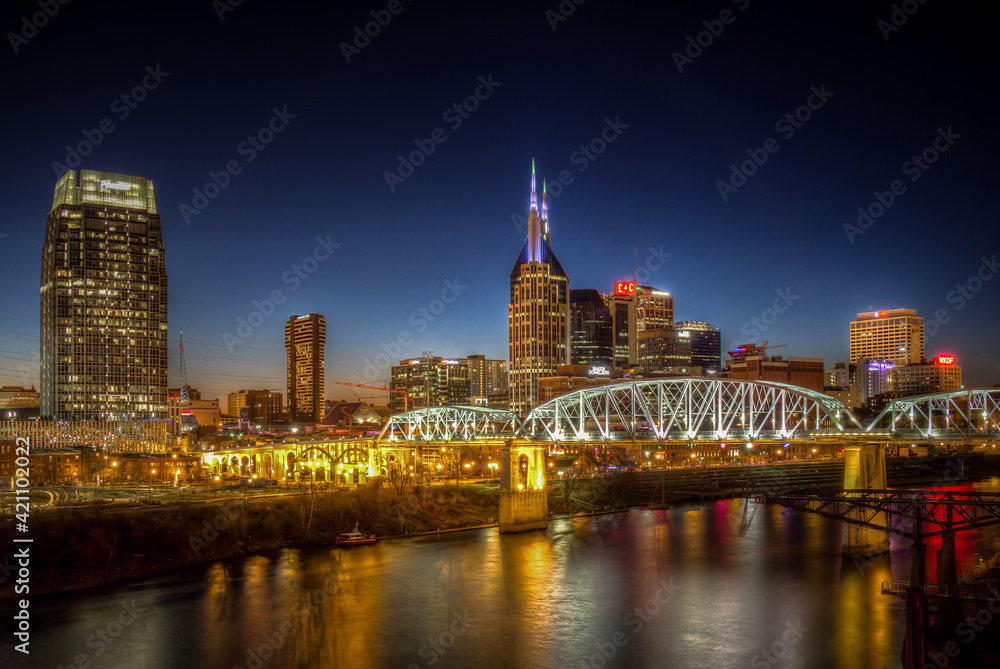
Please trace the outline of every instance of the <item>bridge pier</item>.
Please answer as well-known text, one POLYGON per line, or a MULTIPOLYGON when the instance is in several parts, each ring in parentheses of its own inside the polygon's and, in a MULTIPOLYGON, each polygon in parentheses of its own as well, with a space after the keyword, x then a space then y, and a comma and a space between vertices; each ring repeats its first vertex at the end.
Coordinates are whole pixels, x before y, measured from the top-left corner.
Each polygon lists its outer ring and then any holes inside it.
POLYGON ((546 479, 545 447, 533 444, 514 445, 514 440, 506 440, 501 450, 499 529, 500 533, 511 533, 536 530, 545 530, 548 526, 548 497, 546 479))
MULTIPOLYGON (((846 496, 852 491, 883 490, 887 489, 887 480, 884 449, 880 444, 845 445, 844 491, 846 496)), ((846 523, 843 526, 843 557, 872 557, 889 551, 890 546, 887 530, 846 523)), ((859 509, 851 512, 851 517, 860 520, 866 520, 872 524, 888 527, 887 520, 885 512, 877 512, 865 519, 863 510, 859 509)))

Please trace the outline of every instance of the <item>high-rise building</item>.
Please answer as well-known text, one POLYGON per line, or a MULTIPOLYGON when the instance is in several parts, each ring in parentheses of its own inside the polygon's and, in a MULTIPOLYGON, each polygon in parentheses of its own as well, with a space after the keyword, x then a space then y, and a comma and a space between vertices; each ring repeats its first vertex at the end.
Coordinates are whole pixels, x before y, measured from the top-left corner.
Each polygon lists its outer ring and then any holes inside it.
POLYGON ((475 398, 485 399, 498 394, 508 394, 507 360, 486 359, 485 355, 470 355, 460 361, 468 367, 469 389, 470 396, 475 404, 475 398))
POLYGON ((962 367, 956 364, 956 358, 951 355, 941 355, 934 358, 933 362, 924 362, 896 367, 890 374, 890 388, 896 397, 956 391, 962 389, 962 367))
POLYGON ((889 392, 891 388, 892 373, 896 366, 887 360, 876 360, 862 359, 857 362, 856 373, 856 379, 859 401, 862 405, 868 402, 873 397, 889 392))
POLYGON ((57 182, 43 245, 40 296, 41 324, 40 415, 65 420, 93 420, 100 421, 165 419, 167 415, 167 278, 160 217, 156 209, 153 182, 141 177, 87 170, 69 170, 57 182))
POLYGON ((916 316, 916 309, 896 309, 858 313, 855 321, 850 323, 850 362, 855 363, 863 358, 888 361, 898 366, 920 363, 924 358, 924 318, 916 316))
POLYGON ((534 161, 532 161, 531 191, 527 238, 510 274, 510 301, 508 309, 511 411, 523 416, 538 403, 538 378, 555 374, 557 366, 569 363, 569 286, 568 277, 551 249, 548 222, 547 197, 544 180, 541 211, 538 206, 534 161))
POLYGON ((722 369, 721 346, 721 333, 719 328, 705 322, 692 321, 674 322, 673 329, 677 331, 681 338, 686 338, 690 341, 691 351, 690 365, 700 367, 707 373, 713 373, 722 369))
POLYGON ((571 364, 598 364, 611 365, 613 360, 612 349, 612 321, 611 312, 598 290, 590 289, 571 289, 570 294, 570 356, 571 364))
POLYGON ((646 373, 661 370, 692 366, 692 350, 690 338, 687 331, 677 331, 670 329, 648 330, 638 332, 636 337, 638 350, 637 363, 646 373))
POLYGON ((405 396, 401 393, 391 393, 390 408, 393 413, 423 408, 442 406, 467 406, 471 405, 469 366, 463 360, 442 358, 437 356, 427 356, 420 358, 401 360, 399 364, 392 366, 390 388, 407 392, 405 396))
POLYGON ((656 289, 650 286, 637 285, 635 281, 617 281, 614 286, 613 294, 602 296, 611 313, 612 327, 612 345, 613 365, 617 370, 638 363, 641 352, 637 333, 672 329, 674 320, 674 307, 673 298, 668 292, 656 289))
POLYGON ((320 422, 324 417, 326 321, 322 315, 312 313, 305 315, 292 315, 285 326, 285 342, 287 357, 287 406, 290 419, 294 421, 320 422))

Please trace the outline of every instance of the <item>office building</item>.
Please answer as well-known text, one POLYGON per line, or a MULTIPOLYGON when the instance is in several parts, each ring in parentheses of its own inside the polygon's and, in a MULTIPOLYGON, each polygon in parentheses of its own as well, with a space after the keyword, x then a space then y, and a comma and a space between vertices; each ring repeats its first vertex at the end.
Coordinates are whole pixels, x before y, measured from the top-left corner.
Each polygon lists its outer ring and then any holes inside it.
POLYGON ((871 398, 889 392, 891 388, 891 377, 896 365, 886 360, 876 360, 860 359, 857 364, 855 381, 858 393, 858 400, 862 406, 867 404, 871 398))
POLYGON ((569 335, 569 284, 568 277, 551 249, 548 222, 547 198, 544 181, 541 210, 537 201, 534 161, 532 161, 531 191, 527 238, 510 274, 510 301, 508 310, 509 342, 510 407, 515 414, 524 415, 538 403, 538 379, 555 373, 557 366, 569 363, 570 342, 569 335))
POLYGON ((619 281, 614 284, 612 295, 602 296, 611 313, 612 329, 612 354, 614 367, 620 369, 637 364, 640 356, 638 334, 642 332, 667 330, 672 329, 674 321, 674 308, 673 297, 667 292, 649 286, 637 285, 635 281, 619 281))
POLYGON ((678 332, 680 337, 688 339, 690 343, 690 365, 702 368, 706 374, 713 374, 722 369, 721 344, 721 333, 719 328, 708 323, 695 321, 674 322, 673 329, 678 332))
POLYGON ((824 391, 824 371, 823 360, 819 358, 801 358, 791 357, 786 360, 779 356, 767 356, 765 347, 759 347, 754 344, 747 344, 733 350, 731 359, 726 361, 726 369, 729 378, 751 380, 774 381, 798 386, 822 392, 824 391))
POLYGON ((611 365, 613 361, 612 348, 612 321, 611 312, 598 290, 591 289, 571 289, 570 294, 570 364, 598 364, 611 365))
POLYGON ((692 354, 690 337, 687 331, 682 332, 670 329, 662 330, 648 330, 638 332, 636 338, 638 351, 636 364, 646 373, 672 368, 692 366, 692 354))
POLYGON ((476 401, 502 394, 506 396, 509 392, 507 365, 506 360, 486 359, 485 355, 471 355, 461 360, 461 363, 468 367, 469 391, 472 404, 483 403, 476 401))
POLYGON ((61 420, 108 421, 162 419, 167 417, 167 278, 160 217, 156 207, 153 183, 146 178, 86 170, 69 170, 57 181, 52 208, 48 215, 42 257, 40 296, 41 327, 40 415, 61 420))
POLYGON ((314 422, 322 421, 324 412, 326 321, 321 314, 312 313, 305 315, 292 315, 285 326, 285 344, 287 356, 287 406, 289 418, 293 421, 314 422))
POLYGON ((898 366, 920 363, 924 358, 924 318, 916 316, 916 309, 896 309, 858 313, 854 322, 849 324, 850 340, 850 362, 855 363, 864 358, 875 360, 886 360, 898 366))
POLYGON ((556 374, 539 378, 539 405, 557 397, 576 390, 632 380, 632 373, 621 370, 612 369, 608 366, 583 364, 570 364, 557 367, 556 374))
POLYGON ((949 355, 940 355, 930 362, 898 366, 892 370, 890 378, 890 389, 895 397, 901 397, 955 391, 962 389, 962 367, 956 363, 956 357, 949 355))
POLYGON ((463 360, 442 358, 435 356, 427 356, 420 358, 402 360, 391 368, 391 388, 403 392, 391 393, 390 408, 392 413, 424 408, 442 406, 467 406, 471 405, 469 366, 463 360))
POLYGON ((221 425, 221 411, 219 399, 202 399, 200 390, 188 387, 188 401, 186 405, 182 404, 180 388, 168 388, 168 402, 172 431, 175 437, 188 432, 202 432, 206 428, 214 428, 221 425))

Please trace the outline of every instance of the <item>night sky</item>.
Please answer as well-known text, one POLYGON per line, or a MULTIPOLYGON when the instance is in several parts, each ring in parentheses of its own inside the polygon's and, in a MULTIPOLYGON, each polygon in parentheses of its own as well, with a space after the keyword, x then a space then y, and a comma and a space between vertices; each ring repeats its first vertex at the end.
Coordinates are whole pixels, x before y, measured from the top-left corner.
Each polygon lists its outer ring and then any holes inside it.
MULTIPOLYGON (((428 351, 451 358, 479 353, 506 359, 509 273, 522 245, 532 156, 540 177, 565 184, 550 189, 551 244, 574 287, 610 291, 613 281, 632 277, 634 254, 641 282, 674 294, 677 320, 704 320, 723 328, 723 346, 767 339, 785 356, 823 357, 827 368, 848 356, 848 323, 861 310, 913 307, 928 320, 927 356, 955 354, 969 387, 999 382, 1000 278, 996 196, 1000 159, 995 88, 998 63, 994 19, 973 3, 829 3, 718 2, 640 6, 612 2, 470 3, 417 2, 309 3, 218 2, 67 3, 37 31, 21 19, 41 11, 37 2, 13 0, 4 5, 3 81, 0 252, 0 383, 37 385, 40 256, 55 181, 66 166, 151 178, 164 229, 169 279, 171 385, 178 385, 177 335, 184 331, 190 383, 211 398, 245 387, 285 389, 283 326, 289 315, 318 311, 328 318, 327 380, 386 380, 390 363, 428 351), (101 140, 79 164, 67 152, 87 137, 101 140), (859 206, 874 216, 856 229, 859 206), (271 312, 265 303, 274 293, 282 300, 271 312), (260 325, 240 330, 240 317, 260 325)), ((374 397, 370 391, 328 384, 327 398, 374 397)))

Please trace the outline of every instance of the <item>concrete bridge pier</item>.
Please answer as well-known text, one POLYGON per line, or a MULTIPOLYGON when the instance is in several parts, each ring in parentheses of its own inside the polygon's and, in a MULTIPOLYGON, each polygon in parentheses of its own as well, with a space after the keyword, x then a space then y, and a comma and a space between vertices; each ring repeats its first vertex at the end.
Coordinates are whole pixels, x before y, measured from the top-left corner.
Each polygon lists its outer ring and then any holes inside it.
POLYGON ((548 497, 546 481, 545 458, 545 447, 529 443, 516 445, 513 440, 506 440, 501 450, 499 529, 501 533, 511 533, 536 530, 545 530, 548 526, 548 497))
MULTIPOLYGON (((887 489, 887 480, 884 448, 879 444, 868 444, 852 445, 845 445, 844 491, 845 495, 851 491, 882 490, 887 489)), ((887 531, 853 524, 845 523, 843 527, 843 556, 869 558, 889 551, 890 545, 887 531)), ((888 526, 885 512, 878 512, 866 518, 863 510, 853 511, 851 517, 884 527, 888 526)))

